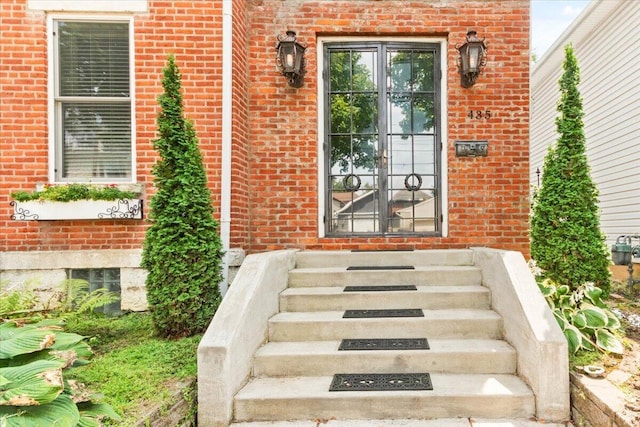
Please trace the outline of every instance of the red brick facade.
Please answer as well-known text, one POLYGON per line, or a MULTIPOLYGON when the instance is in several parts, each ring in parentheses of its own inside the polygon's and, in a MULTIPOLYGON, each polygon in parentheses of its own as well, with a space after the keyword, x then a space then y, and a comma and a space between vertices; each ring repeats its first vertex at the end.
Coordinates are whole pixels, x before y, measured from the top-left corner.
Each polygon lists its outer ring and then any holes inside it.
MULTIPOLYGON (((254 252, 284 248, 333 249, 494 247, 528 252, 529 64, 529 1, 384 1, 233 0, 233 69, 231 246, 254 252), (445 37, 447 94, 443 94, 447 140, 443 142, 447 154, 447 237, 418 237, 332 238, 319 236, 319 118, 317 38, 332 36, 405 37, 445 37), (290 88, 275 66, 276 36, 288 29, 296 30, 300 40, 307 44, 307 71, 303 88, 290 88), (457 49, 471 28, 488 41, 488 63, 475 86, 462 89, 456 66, 457 49), (455 158, 453 140, 489 140, 489 157, 455 158), (491 111, 491 117, 477 120, 468 117, 469 110, 491 111)), ((0 50, 0 251, 140 249, 145 232, 145 221, 12 221, 9 193, 20 189, 33 190, 37 183, 48 182, 48 136, 47 113, 48 56, 45 12, 27 10, 26 0, 1 1, 0 50)), ((169 53, 174 53, 183 76, 185 114, 194 122, 207 170, 216 210, 220 210, 222 117, 222 1, 148 1, 148 12, 133 14, 135 45, 136 174, 148 197, 153 193, 150 170, 156 156, 151 144, 156 134, 157 97, 161 91, 161 71, 169 53)))

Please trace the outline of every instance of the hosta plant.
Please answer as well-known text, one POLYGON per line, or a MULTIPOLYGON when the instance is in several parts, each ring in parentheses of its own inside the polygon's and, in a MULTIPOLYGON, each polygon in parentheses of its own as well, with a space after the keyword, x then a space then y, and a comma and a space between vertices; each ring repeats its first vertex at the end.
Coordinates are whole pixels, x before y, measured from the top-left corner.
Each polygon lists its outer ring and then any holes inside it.
POLYGON ((623 344, 615 334, 621 325, 619 319, 606 306, 601 298, 603 291, 591 283, 583 284, 572 291, 568 285, 559 285, 550 279, 546 279, 538 284, 568 342, 570 352, 575 353, 582 349, 590 351, 596 350, 619 354, 623 354, 623 344))
POLYGON ((61 320, 46 320, 33 324, 21 325, 14 321, 8 321, 0 324, 0 400, 0 427, 46 426, 79 426, 84 427, 99 426, 102 418, 120 419, 109 405, 93 402, 90 395, 80 392, 78 385, 64 379, 63 372, 69 367, 88 363, 88 359, 92 354, 89 347, 84 341, 84 336, 63 332, 61 320))

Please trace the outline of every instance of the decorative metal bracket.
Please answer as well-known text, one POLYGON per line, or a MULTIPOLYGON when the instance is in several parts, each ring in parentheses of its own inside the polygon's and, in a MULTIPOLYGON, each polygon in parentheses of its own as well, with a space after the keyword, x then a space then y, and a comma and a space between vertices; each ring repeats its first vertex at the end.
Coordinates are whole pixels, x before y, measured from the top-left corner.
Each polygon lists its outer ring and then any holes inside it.
POLYGON ((141 217, 142 209, 142 203, 138 200, 132 201, 128 199, 121 199, 116 201, 118 204, 106 209, 106 212, 102 212, 98 213, 98 218, 102 219, 106 219, 110 218, 115 219, 130 219, 137 218, 141 217))
POLYGON ((40 216, 36 213, 31 213, 30 209, 25 209, 18 205, 17 201, 10 201, 10 205, 14 207, 14 213, 9 217, 13 220, 38 220, 40 216))

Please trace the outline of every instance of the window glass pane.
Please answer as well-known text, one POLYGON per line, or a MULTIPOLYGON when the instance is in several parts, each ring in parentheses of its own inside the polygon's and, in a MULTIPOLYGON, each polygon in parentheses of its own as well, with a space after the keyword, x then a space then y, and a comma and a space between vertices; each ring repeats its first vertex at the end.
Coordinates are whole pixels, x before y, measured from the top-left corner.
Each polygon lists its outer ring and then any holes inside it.
POLYGON ((120 269, 105 269, 104 272, 105 282, 108 283, 120 282, 120 269))
POLYGON ((131 111, 129 103, 70 103, 62 102, 62 109, 63 144, 62 151, 62 177, 78 179, 103 178, 129 178, 131 173, 131 111))
POLYGON ((129 97, 129 38, 128 23, 69 22, 65 21, 58 22, 59 76, 60 81, 59 96, 129 97))
POLYGON ((86 280, 88 283, 90 280, 90 270, 88 269, 74 269, 70 270, 70 277, 71 279, 75 279, 86 280))
POLYGON ((99 287, 103 287, 104 281, 104 270, 102 269, 93 269, 95 270, 91 270, 91 282, 99 287))
MULTIPOLYGON (((104 288, 109 291, 116 293, 120 296, 121 292, 120 279, 120 268, 113 268, 111 269, 69 269, 69 278, 86 280, 89 284, 89 292, 92 292, 98 289, 104 288)), ((102 307, 98 307, 96 311, 108 314, 118 314, 121 310, 121 305, 120 300, 102 307)))

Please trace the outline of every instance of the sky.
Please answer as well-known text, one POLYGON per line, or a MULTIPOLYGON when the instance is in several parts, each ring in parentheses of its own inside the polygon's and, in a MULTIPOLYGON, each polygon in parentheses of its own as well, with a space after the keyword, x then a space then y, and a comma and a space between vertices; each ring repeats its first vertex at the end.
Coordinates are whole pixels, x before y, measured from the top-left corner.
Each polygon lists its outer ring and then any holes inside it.
POLYGON ((591 0, 531 0, 531 25, 532 29, 531 48, 539 59, 546 51, 558 38, 588 4, 591 0))

